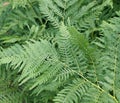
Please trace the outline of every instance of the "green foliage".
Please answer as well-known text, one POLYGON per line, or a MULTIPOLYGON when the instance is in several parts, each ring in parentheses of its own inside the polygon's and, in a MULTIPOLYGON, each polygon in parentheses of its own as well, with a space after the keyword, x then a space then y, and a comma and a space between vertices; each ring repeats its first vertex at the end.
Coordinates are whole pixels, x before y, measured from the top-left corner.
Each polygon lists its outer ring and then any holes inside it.
POLYGON ((120 47, 120 24, 120 10, 119 6, 117 6, 119 2, 115 0, 49 0, 0 0, 0 103, 120 103, 120 47))

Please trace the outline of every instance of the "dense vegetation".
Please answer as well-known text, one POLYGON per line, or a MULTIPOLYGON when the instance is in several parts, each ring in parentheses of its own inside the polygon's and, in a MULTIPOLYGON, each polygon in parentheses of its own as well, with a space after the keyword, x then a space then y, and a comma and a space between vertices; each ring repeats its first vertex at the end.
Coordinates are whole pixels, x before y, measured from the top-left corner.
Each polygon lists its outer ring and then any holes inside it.
POLYGON ((120 5, 120 0, 0 0, 0 103, 120 103, 120 5))

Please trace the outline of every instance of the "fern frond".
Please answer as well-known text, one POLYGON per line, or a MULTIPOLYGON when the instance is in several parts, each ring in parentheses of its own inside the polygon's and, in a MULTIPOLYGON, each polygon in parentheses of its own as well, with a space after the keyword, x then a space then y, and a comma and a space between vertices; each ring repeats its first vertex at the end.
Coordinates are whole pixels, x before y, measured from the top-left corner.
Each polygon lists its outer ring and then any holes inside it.
POLYGON ((61 91, 60 91, 58 95, 57 93, 57 97, 54 99, 55 103, 75 103, 73 102, 78 103, 79 101, 82 97, 89 87, 89 86, 85 81, 80 79, 77 79, 72 81, 74 82, 68 86, 61 91))
MULTIPOLYGON (((71 40, 71 36, 69 31, 68 31, 66 26, 62 25, 60 29, 60 35, 57 39, 59 48, 58 50, 61 58, 60 57, 61 61, 62 61, 66 64, 64 65, 67 65, 75 70, 76 70, 84 72, 87 67, 86 63, 87 61, 85 57, 84 58, 84 53, 82 53, 82 52, 79 47, 80 46, 77 46, 73 44, 72 44, 71 40)), ((76 33, 75 31, 74 33, 76 33)), ((83 45, 85 45, 84 43, 83 45)))
MULTIPOLYGON (((19 71, 22 71, 22 74, 19 80, 21 82, 20 85, 26 82, 32 78, 35 78, 36 82, 37 83, 34 83, 30 89, 31 89, 48 81, 49 79, 54 78, 54 77, 57 73, 62 67, 61 63, 58 60, 57 53, 56 53, 54 48, 46 41, 43 41, 39 42, 33 41, 33 44, 28 42, 27 45, 28 46, 23 46, 23 47, 19 45, 16 45, 8 49, 6 53, 5 51, 0 55, 5 56, 1 58, 1 63, 10 63, 13 68, 15 69, 19 67, 19 71), (36 53, 35 48, 37 51, 39 47, 39 51, 37 52, 36 53), (44 50, 42 49, 40 48, 44 48, 44 50)), ((34 82, 34 79, 33 80, 34 82)))
POLYGON ((111 99, 109 95, 105 95, 107 94, 103 91, 102 91, 90 84, 89 83, 89 82, 79 78, 79 79, 74 80, 73 79, 72 84, 70 84, 60 91, 57 95, 54 100, 55 102, 56 103, 75 103, 73 102, 78 103, 80 102, 85 103, 94 103, 98 102, 99 103, 103 102, 107 103, 108 102, 113 103, 117 103, 117 101, 113 100, 115 99, 111 97, 111 99), (107 99, 104 97, 108 97, 110 99, 105 100, 107 99))
POLYGON ((85 30, 89 28, 90 29, 91 27, 94 28, 96 27, 96 23, 95 23, 98 19, 100 14, 106 5, 110 4, 111 0, 104 1, 102 4, 98 4, 100 3, 94 1, 89 3, 86 5, 85 1, 81 0, 82 1, 76 0, 70 0, 72 1, 66 0, 68 1, 60 0, 61 1, 51 0, 52 1, 48 0, 41 0, 40 3, 40 10, 43 15, 43 17, 46 17, 48 21, 50 21, 54 27, 58 28, 60 26, 60 22, 63 21, 64 21, 65 24, 68 24, 68 20, 70 21, 70 25, 75 25, 80 29, 82 30, 84 28, 85 30), (90 24, 92 23, 93 25, 90 24))
POLYGON ((6 65, 1 65, 0 68, 0 103, 12 103, 16 102, 17 103, 22 103, 20 102, 24 101, 25 97, 24 99, 23 95, 22 91, 23 93, 22 88, 21 90, 18 86, 18 81, 17 83, 18 76, 16 76, 17 71, 12 72, 12 70, 10 70, 9 65, 4 66, 6 65), (12 79, 15 78, 14 80, 12 79))
MULTIPOLYGON (((101 53, 101 55, 99 55, 99 60, 97 60, 99 65, 97 65, 97 70, 98 80, 99 80, 98 82, 100 86, 102 86, 103 89, 115 97, 120 93, 116 92, 116 90, 119 90, 120 83, 119 82, 119 47, 120 49, 119 45, 120 37, 119 35, 120 31, 118 28, 119 28, 119 24, 120 20, 119 17, 117 17, 110 19, 109 22, 106 22, 104 21, 101 26, 102 37, 101 40, 104 41, 104 44, 102 44, 105 48, 104 47, 101 53)), ((119 16, 119 13, 118 14, 119 16)))
POLYGON ((8 9, 9 13, 6 14, 2 13, 2 15, 0 17, 2 20, 1 22, 0 20, 1 25, 0 23, 0 38, 1 36, 0 40, 1 44, 8 44, 12 43, 11 44, 16 42, 25 41, 31 38, 37 39, 36 38, 40 37, 40 34, 39 33, 43 30, 42 26, 45 27, 42 25, 38 25, 38 21, 35 20, 38 19, 39 21, 40 17, 33 11, 33 8, 29 7, 25 7, 27 8, 15 9, 8 9), (32 28, 33 29, 33 25, 39 28, 36 29, 38 29, 37 31, 35 30, 33 31, 36 31, 31 33, 32 28), (37 35, 38 33, 39 35, 39 36, 37 35), (24 38, 23 36, 24 34, 24 38))

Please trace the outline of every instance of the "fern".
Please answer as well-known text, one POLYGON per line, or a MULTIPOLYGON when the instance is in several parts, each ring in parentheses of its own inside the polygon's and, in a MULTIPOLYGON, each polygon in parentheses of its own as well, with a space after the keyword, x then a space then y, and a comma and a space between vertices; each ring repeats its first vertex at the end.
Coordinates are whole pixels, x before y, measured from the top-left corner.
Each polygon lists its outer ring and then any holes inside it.
POLYGON ((119 66, 119 55, 120 43, 119 36, 120 32, 119 28, 120 18, 120 11, 115 0, 101 0, 97 1, 89 0, 7 0, 0 1, 0 103, 120 103, 120 81, 119 77, 120 73, 119 66))
MULTIPOLYGON (((116 94, 116 89, 120 88, 119 87, 119 78, 118 80, 119 76, 118 77, 119 73, 118 71, 119 65, 119 58, 118 60, 119 56, 119 29, 116 29, 118 28, 119 24, 118 26, 119 18, 114 18, 110 20, 110 23, 103 22, 103 26, 102 24, 103 28, 106 24, 107 26, 107 28, 104 28, 103 31, 104 36, 105 40, 105 45, 106 49, 99 60, 101 61, 99 61, 100 65, 99 63, 100 68, 102 66, 104 66, 101 72, 105 71, 104 72, 104 75, 100 83, 102 85, 103 85, 106 90, 113 93, 114 96, 118 94, 116 94), (114 29, 112 28, 117 28, 115 29, 114 29), (107 62, 104 62, 105 60, 107 62), (108 34, 109 32, 109 36, 108 34), (106 86, 107 84, 107 88, 106 86), (103 60, 104 58, 104 61, 103 60)), ((119 13, 118 14, 119 16, 119 13)))
POLYGON ((0 78, 0 103, 14 103, 12 102, 20 103, 26 99, 22 96, 24 96, 22 93, 22 89, 18 87, 18 81, 17 83, 18 76, 16 75, 17 71, 12 71, 9 69, 9 65, 5 66, 6 65, 2 65, 0 68, 0 74, 1 72, 0 76, 1 80, 0 78), (16 78, 15 82, 14 80, 13 82, 13 78, 16 78))
MULTIPOLYGON (((18 67, 18 71, 21 72, 21 75, 19 79, 20 85, 27 83, 30 85, 26 86, 31 90, 36 88, 38 91, 38 86, 39 88, 41 87, 47 83, 49 87, 49 81, 53 78, 53 83, 59 83, 60 80, 69 81, 68 83, 72 83, 71 82, 68 80, 74 78, 75 76, 81 78, 83 81, 83 85, 78 83, 76 83, 80 80, 75 80, 76 82, 72 84, 71 85, 70 87, 68 86, 65 88, 69 88, 72 93, 71 89, 72 87, 76 86, 76 84, 80 85, 80 88, 82 89, 79 89, 79 86, 75 87, 75 94, 71 93, 69 95, 68 93, 68 97, 65 96, 67 96, 66 92, 65 92, 66 95, 62 97, 58 95, 57 99, 54 99, 56 102, 65 101, 65 103, 69 103, 70 102, 75 101, 76 103, 80 101, 84 103, 87 99, 86 98, 84 102, 84 99, 82 101, 82 94, 84 96, 87 90, 84 89, 87 89, 91 91, 92 87, 95 93, 96 92, 99 94, 93 97, 98 99, 97 100, 95 98, 94 102, 98 100, 102 101, 114 103, 115 102, 117 103, 117 100, 104 88, 105 84, 101 87, 99 87, 99 85, 101 86, 102 81, 103 80, 99 79, 99 75, 96 74, 97 78, 99 84, 94 83, 94 82, 89 75, 87 78, 86 74, 91 70, 86 69, 88 68, 86 64, 87 64, 86 59, 90 59, 89 58, 81 57, 84 55, 82 54, 77 54, 77 52, 79 53, 79 45, 72 44, 70 37, 71 37, 70 33, 66 28, 64 25, 62 25, 60 31, 60 36, 59 36, 56 38, 58 42, 59 47, 57 51, 60 53, 58 54, 55 53, 56 50, 53 47, 52 49, 50 45, 48 42, 44 41, 38 42, 32 41, 26 45, 29 45, 27 46, 22 46, 24 47, 14 46, 10 48, 9 52, 3 52, 3 54, 2 55, 6 57, 3 57, 2 57, 1 61, 2 65, 4 63, 10 63, 10 64, 14 69, 16 68, 17 69, 18 67), (39 48, 43 48, 45 45, 47 48, 43 50, 44 49, 38 51, 38 53, 34 53, 31 47, 34 47, 34 50, 39 48), (108 101, 104 98, 101 100, 99 98, 103 95, 105 95, 109 97, 108 101), (18 47, 19 47, 19 50, 22 53, 15 52, 18 47), (76 57, 73 53, 73 49, 76 54, 77 55, 76 57), (57 58, 58 56, 56 55, 60 55, 61 58, 57 58), (54 68, 54 74, 52 69, 52 68, 54 68), (32 82, 36 82, 35 83, 31 85, 32 82), (55 75, 58 74, 58 75, 56 78, 55 75), (26 58, 30 58, 33 60, 28 59, 26 58), (33 61, 34 57, 36 59, 33 61), (72 99, 67 99, 67 98, 71 98, 72 99), (7 54, 8 55, 10 56, 7 57, 7 54), (33 62, 36 61, 37 59, 37 62, 33 62), (90 85, 87 87, 85 86, 90 85), (31 44, 32 42, 33 42, 33 44, 31 44), (62 71, 62 72, 59 71, 63 70, 62 71), (66 72, 64 71, 65 69, 66 71, 66 72), (76 91, 79 90, 80 90, 81 91, 76 91), (76 53, 75 51, 76 49, 76 53), (32 52, 32 56, 31 54, 32 52), (40 52, 40 56, 39 54, 40 52), (23 61, 22 59, 23 57, 23 61), (55 82, 54 80, 55 78, 55 82)), ((66 89, 65 90, 63 89, 60 93, 61 95, 65 93, 62 91, 66 91, 66 89)), ((88 99, 92 100, 90 96, 88 96, 88 99)), ((73 28, 71 28, 71 32, 72 30, 75 32, 73 28)), ((109 78, 105 78, 106 80, 110 80, 109 78)), ((63 85, 66 85, 65 81, 63 85)), ((81 48, 83 51, 85 50, 81 48)), ((45 88, 44 88, 45 90, 47 89, 45 88)), ((43 91, 42 89, 41 93, 43 91)), ((94 101, 90 102, 92 103, 94 101)), ((61 85, 57 86, 58 87, 61 85)), ((36 89, 35 92, 36 94, 36 89)))

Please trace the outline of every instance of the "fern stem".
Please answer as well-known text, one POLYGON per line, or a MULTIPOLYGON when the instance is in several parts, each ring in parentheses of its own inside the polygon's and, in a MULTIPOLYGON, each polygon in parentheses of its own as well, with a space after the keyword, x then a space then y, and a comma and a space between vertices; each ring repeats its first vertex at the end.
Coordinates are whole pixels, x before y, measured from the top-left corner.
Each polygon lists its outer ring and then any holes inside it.
POLYGON ((95 103, 99 103, 99 99, 102 94, 102 92, 100 92, 98 98, 97 98, 95 103))
POLYGON ((83 74, 79 72, 79 73, 74 70, 66 64, 62 62, 61 61, 62 65, 63 65, 71 69, 71 71, 72 71, 82 77, 82 78, 93 86, 97 88, 102 92, 103 92, 113 99, 115 102, 115 103, 119 103, 117 99, 116 100, 115 96, 110 95, 110 94, 99 86, 95 84, 83 76, 83 74))
MULTIPOLYGON (((115 60, 114 71, 114 75, 115 73, 114 78, 113 91, 113 95, 114 97, 116 93, 115 92, 115 86, 116 74, 117 64, 117 60, 118 54, 117 56, 118 52, 117 54, 118 49, 118 45, 120 44, 117 43, 115 50, 115 57, 114 55, 115 60)), ((120 35, 118 38, 118 42, 120 40, 120 35)))
POLYGON ((98 80, 96 70, 95 65, 91 56, 90 55, 91 62, 92 60, 93 67, 95 71, 95 75, 97 84, 99 87, 98 80))
POLYGON ((117 103, 119 103, 117 99, 113 96, 108 93, 103 89, 99 86, 93 83, 83 76, 82 73, 79 73, 73 70, 73 72, 74 72, 79 75, 85 80, 95 87, 99 89, 101 91, 105 93, 109 96, 117 103))
POLYGON ((117 62, 117 46, 115 49, 115 60, 114 73, 114 78, 113 91, 113 96, 115 96, 115 86, 116 74, 117 62))

